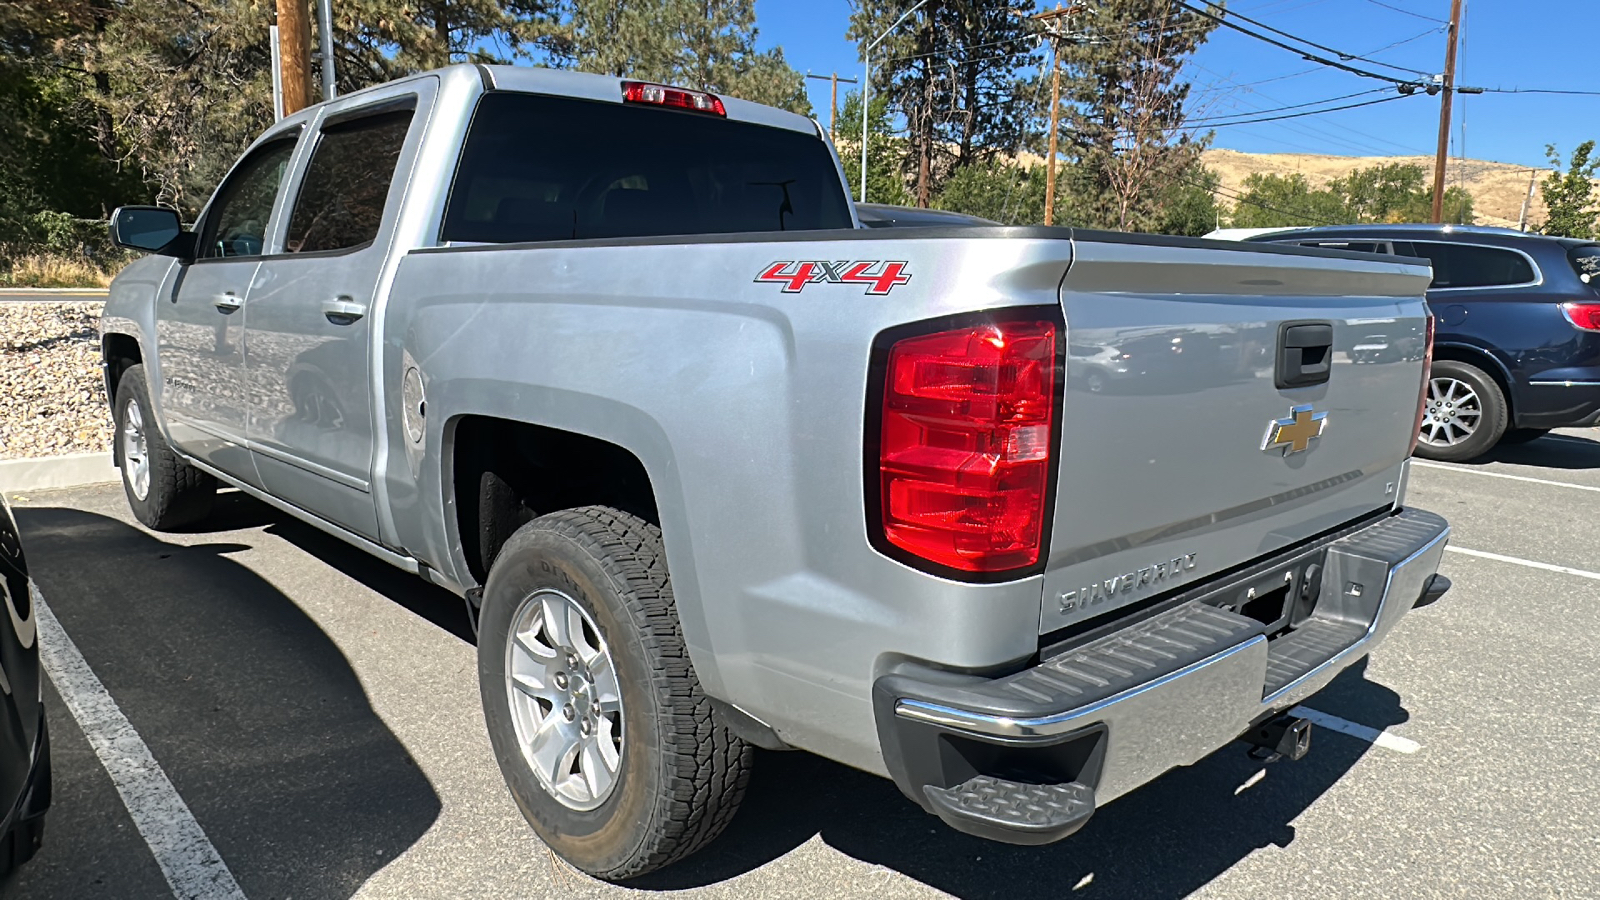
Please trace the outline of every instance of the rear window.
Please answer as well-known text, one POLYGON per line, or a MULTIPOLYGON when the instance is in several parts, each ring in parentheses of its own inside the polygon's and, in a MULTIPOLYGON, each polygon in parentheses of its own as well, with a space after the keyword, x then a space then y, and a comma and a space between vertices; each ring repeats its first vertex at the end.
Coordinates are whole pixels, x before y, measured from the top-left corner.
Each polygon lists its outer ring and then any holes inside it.
POLYGON ((1575 271, 1584 282, 1600 289, 1600 245, 1582 245, 1569 249, 1569 259, 1575 271))
POLYGON ((1433 279, 1430 288, 1474 288, 1525 285, 1537 280, 1531 264, 1524 255, 1511 250, 1476 245, 1414 241, 1410 245, 1417 256, 1428 259, 1432 263, 1433 279))
POLYGON ((1302 246, 1344 250, 1355 252, 1361 252, 1383 254, 1389 253, 1389 244, 1369 241, 1315 241, 1313 242, 1304 242, 1302 246))
POLYGON ((494 243, 619 237, 848 228, 853 224, 834 161, 822 139, 811 135, 688 112, 527 94, 491 93, 481 100, 470 127, 447 206, 441 236, 444 241, 494 243))

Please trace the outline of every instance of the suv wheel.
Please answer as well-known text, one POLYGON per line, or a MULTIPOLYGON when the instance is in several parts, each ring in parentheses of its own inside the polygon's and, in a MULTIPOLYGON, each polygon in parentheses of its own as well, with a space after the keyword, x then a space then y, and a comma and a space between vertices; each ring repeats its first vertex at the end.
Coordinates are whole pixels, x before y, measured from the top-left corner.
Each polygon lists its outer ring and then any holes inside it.
POLYGON ((1452 360, 1441 360, 1433 363, 1416 455, 1426 459, 1457 462, 1472 459, 1486 452, 1499 441, 1507 426, 1507 404, 1496 382, 1482 370, 1468 364, 1452 360))
POLYGON ((171 530, 203 520, 212 510, 216 488, 214 477, 191 466, 166 443, 154 418, 142 365, 133 365, 124 370, 119 382, 113 413, 115 431, 113 445, 114 461, 120 469, 126 496, 135 517, 148 528, 161 531, 171 530))
POLYGON ((675 610, 659 529, 632 515, 606 507, 585 507, 548 514, 522 526, 497 555, 483 594, 477 665, 487 726, 501 771, 521 812, 544 842, 577 868, 602 879, 622 880, 666 866, 701 848, 721 832, 739 806, 748 778, 752 749, 720 723, 696 680, 675 610))

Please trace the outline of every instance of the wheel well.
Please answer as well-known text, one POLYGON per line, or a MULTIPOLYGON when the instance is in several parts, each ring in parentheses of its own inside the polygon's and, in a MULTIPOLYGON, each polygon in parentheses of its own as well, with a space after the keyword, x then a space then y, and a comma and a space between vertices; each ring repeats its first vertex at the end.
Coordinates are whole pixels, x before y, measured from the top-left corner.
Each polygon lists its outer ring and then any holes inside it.
POLYGON ((109 333, 103 337, 103 360, 105 364, 105 378, 108 402, 114 405, 116 394, 122 374, 127 368, 141 363, 142 359, 138 341, 132 336, 119 333, 109 333))
POLYGON ((1507 405, 1507 419, 1508 427, 1514 427, 1516 407, 1509 380, 1502 365, 1488 353, 1473 348, 1451 345, 1435 347, 1434 356, 1435 360, 1450 360, 1471 365, 1485 372, 1494 380, 1501 391, 1507 405))
POLYGON ((591 505, 612 506, 659 525, 659 517, 650 481, 642 463, 626 448, 585 435, 537 425, 482 416, 460 418, 454 428, 451 482, 456 502, 456 517, 463 553, 474 578, 481 584, 502 546, 517 529, 535 517, 558 510, 591 505))

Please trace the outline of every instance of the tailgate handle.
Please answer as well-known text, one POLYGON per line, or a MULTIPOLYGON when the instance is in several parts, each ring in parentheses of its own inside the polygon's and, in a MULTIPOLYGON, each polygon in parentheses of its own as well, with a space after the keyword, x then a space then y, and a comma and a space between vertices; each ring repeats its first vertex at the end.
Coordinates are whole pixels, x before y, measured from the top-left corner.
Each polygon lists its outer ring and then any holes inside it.
POLYGON ((1325 383, 1330 379, 1333 329, 1330 322, 1284 323, 1280 330, 1275 382, 1279 389, 1302 387, 1325 383))

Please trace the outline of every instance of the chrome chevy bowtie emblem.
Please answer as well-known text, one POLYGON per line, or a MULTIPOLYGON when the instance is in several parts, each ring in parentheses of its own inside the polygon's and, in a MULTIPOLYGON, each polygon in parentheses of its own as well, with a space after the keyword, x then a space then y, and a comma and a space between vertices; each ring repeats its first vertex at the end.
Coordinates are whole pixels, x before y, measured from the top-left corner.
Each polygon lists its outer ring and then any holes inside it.
POLYGON ((1284 456, 1305 451, 1310 447, 1311 441, 1320 437, 1327 423, 1327 412, 1314 412, 1311 405, 1292 406, 1288 417, 1275 419, 1270 422, 1262 442, 1262 451, 1281 449, 1284 456))

